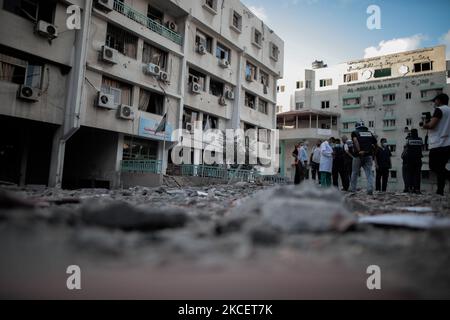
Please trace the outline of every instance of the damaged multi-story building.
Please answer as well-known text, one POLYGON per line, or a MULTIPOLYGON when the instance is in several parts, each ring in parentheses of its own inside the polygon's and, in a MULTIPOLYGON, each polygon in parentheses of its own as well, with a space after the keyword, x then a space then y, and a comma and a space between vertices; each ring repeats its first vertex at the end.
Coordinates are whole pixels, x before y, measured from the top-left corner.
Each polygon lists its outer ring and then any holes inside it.
POLYGON ((206 129, 246 129, 255 128, 274 129, 276 125, 277 80, 283 76, 284 43, 270 28, 238 0, 123 0, 75 0, 71 1, 15 0, 0 0, 0 180, 21 184, 45 184, 67 188, 96 187, 114 188, 126 185, 159 183, 159 173, 165 173, 171 162, 170 151, 173 145, 172 132, 177 129, 193 130, 200 124, 206 129), (69 28, 68 19, 73 14, 72 5, 80 9, 79 28, 69 28), (165 132, 155 130, 166 119, 165 132))

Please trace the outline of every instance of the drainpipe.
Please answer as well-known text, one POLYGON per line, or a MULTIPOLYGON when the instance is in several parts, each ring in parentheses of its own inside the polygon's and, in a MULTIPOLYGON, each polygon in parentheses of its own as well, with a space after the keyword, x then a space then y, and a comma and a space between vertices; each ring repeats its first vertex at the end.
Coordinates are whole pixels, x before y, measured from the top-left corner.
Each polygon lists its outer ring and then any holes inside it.
POLYGON ((76 31, 75 41, 71 58, 73 66, 70 75, 68 90, 65 106, 65 116, 63 126, 57 131, 52 154, 52 162, 50 171, 49 186, 59 188, 61 188, 65 153, 65 148, 67 141, 80 129, 80 116, 82 104, 84 96, 84 87, 88 41, 91 20, 92 6, 92 0, 85 0, 85 4, 81 19, 81 29, 76 31))

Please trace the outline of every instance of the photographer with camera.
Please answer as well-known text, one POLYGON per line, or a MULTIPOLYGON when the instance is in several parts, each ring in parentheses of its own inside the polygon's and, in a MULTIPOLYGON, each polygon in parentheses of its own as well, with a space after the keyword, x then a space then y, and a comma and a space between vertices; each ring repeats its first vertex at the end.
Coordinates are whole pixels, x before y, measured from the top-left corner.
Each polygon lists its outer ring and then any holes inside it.
POLYGON ((445 168, 450 158, 450 107, 448 106, 449 98, 447 94, 440 94, 433 99, 435 106, 435 110, 433 115, 430 120, 428 116, 425 122, 420 124, 424 129, 430 130, 429 135, 429 144, 430 152, 429 159, 430 169, 436 173, 438 186, 437 194, 444 196, 444 192, 446 179, 450 179, 450 172, 445 168))

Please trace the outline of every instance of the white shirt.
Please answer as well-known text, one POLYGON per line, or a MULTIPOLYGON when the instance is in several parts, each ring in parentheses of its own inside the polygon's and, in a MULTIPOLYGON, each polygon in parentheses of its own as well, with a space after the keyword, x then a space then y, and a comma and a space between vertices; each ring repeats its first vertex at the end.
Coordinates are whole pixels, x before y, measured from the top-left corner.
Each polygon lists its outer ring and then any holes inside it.
POLYGON ((324 141, 326 142, 323 142, 320 148, 321 154, 319 171, 322 172, 327 172, 332 173, 333 157, 333 150, 329 144, 328 141, 324 141))
POLYGON ((430 137, 429 143, 430 149, 433 149, 443 147, 450 146, 450 106, 442 106, 438 108, 442 111, 443 115, 439 122, 435 128, 429 132, 430 137))
POLYGON ((320 163, 321 153, 321 148, 319 147, 315 147, 313 151, 313 154, 312 161, 318 164, 320 163))

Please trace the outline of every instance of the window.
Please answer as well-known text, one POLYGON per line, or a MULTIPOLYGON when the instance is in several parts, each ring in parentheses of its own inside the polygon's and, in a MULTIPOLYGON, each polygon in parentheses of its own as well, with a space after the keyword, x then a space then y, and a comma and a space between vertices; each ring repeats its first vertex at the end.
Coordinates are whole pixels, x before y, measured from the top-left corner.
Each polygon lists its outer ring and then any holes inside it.
POLYGON ((348 83, 349 82, 357 81, 358 79, 358 73, 356 72, 354 73, 344 74, 344 82, 348 83))
POLYGON ((168 54, 164 51, 149 44, 145 43, 144 42, 143 53, 143 63, 152 63, 161 67, 161 69, 166 70, 167 58, 168 54))
POLYGON ((212 95, 219 97, 223 96, 224 88, 224 84, 211 78, 210 83, 209 93, 212 95))
POLYGON ((368 127, 370 128, 374 128, 375 124, 375 123, 373 120, 368 122, 368 127))
POLYGON ((157 160, 158 148, 158 142, 156 141, 149 140, 126 136, 124 137, 123 154, 123 160, 157 160))
POLYGON ((213 40, 212 38, 201 31, 197 29, 196 32, 196 37, 195 41, 196 47, 197 48, 200 46, 198 45, 202 45, 206 48, 207 52, 212 53, 212 44, 213 40))
POLYGON ((281 113, 282 111, 282 106, 278 106, 280 105, 276 106, 277 113, 281 113))
POLYGON ((374 105, 374 97, 373 96, 369 96, 368 99, 368 105, 374 105))
POLYGON ((311 89, 312 85, 312 81, 308 81, 310 80, 306 81, 306 89, 311 89))
POLYGON ((54 19, 54 14, 56 7, 56 1, 40 0, 3 0, 3 6, 4 10, 11 12, 34 22, 41 20, 45 21, 49 23, 53 23, 54 19))
POLYGON ((204 5, 202 6, 211 12, 215 14, 217 13, 217 0, 204 0, 204 5))
POLYGON ((258 47, 261 47, 262 45, 262 33, 260 31, 255 28, 253 28, 253 38, 252 43, 258 47))
POLYGON ((330 107, 330 101, 322 101, 321 104, 321 108, 324 109, 329 109, 330 107))
POLYGON ((321 129, 324 129, 329 130, 331 128, 330 125, 331 124, 322 123, 321 125, 321 129))
POLYGON ((153 113, 151 114, 163 115, 164 113, 164 96, 160 94, 153 92, 148 91, 141 88, 140 90, 139 105, 139 110, 146 112, 153 113))
POLYGON ((249 107, 250 108, 255 109, 256 107, 256 97, 253 95, 247 92, 245 92, 245 106, 249 107))
POLYGON ((396 98, 396 94, 394 93, 392 94, 387 94, 383 95, 383 102, 395 102, 396 98))
POLYGON ((406 98, 407 100, 411 100, 412 98, 412 93, 411 92, 407 92, 406 94, 406 98))
POLYGON ((320 87, 323 87, 332 86, 332 79, 324 79, 320 80, 320 87))
POLYGON ((433 69, 433 62, 425 62, 421 63, 418 63, 414 64, 414 72, 421 72, 432 71, 433 69))
POLYGON ((387 128, 391 127, 395 127, 396 125, 396 121, 395 119, 391 119, 389 120, 383 120, 383 123, 384 127, 388 127, 387 128))
POLYGON ((297 81, 296 83, 296 87, 297 89, 301 89, 305 86, 304 85, 303 81, 297 81))
POLYGON ((406 119, 406 124, 407 126, 411 126, 412 124, 412 120, 413 119, 410 118, 406 119))
POLYGON ((150 5, 148 5, 147 17, 159 23, 159 24, 163 24, 164 18, 164 13, 158 9, 150 5))
POLYGON ((193 128, 196 121, 199 121, 199 113, 193 110, 191 110, 185 107, 183 110, 183 129, 187 129, 187 124, 190 124, 192 128, 193 128))
POLYGON ((217 129, 218 129, 218 118, 207 114, 204 114, 203 117, 202 129, 204 130, 217 129))
MULTIPOLYGON (((246 79, 255 80, 257 80, 257 67, 252 64, 251 63, 247 61, 246 68, 246 79)), ((282 92, 284 92, 283 90, 282 92)))
POLYGON ((231 62, 231 53, 230 49, 229 49, 220 43, 217 43, 216 50, 216 57, 221 60, 226 60, 229 62, 231 62))
POLYGON ((349 128, 349 123, 343 123, 343 129, 348 130, 349 128))
POLYGON ((136 59, 138 38, 122 29, 121 29, 110 24, 109 23, 107 27, 106 44, 108 47, 113 48, 117 50, 121 53, 131 58, 136 59))
POLYGON ((237 30, 235 31, 241 32, 242 30, 242 16, 237 12, 233 10, 232 13, 232 24, 231 22, 232 29, 237 30))
POLYGON ((269 85, 269 76, 266 72, 262 71, 260 71, 260 81, 263 86, 268 87, 269 85))
POLYGON ((19 84, 24 84, 31 87, 36 88, 41 88, 42 77, 43 69, 43 65, 36 62, 28 61, 17 58, 4 54, 0 54, 0 81, 5 81, 14 83, 19 84))
POLYGON ((278 46, 273 43, 271 43, 270 46, 270 58, 276 61, 278 61, 280 51, 278 47, 278 46))
POLYGON ((304 105, 304 102, 299 102, 297 103, 296 104, 296 110, 298 110, 303 109, 304 105))
POLYGON ((361 99, 359 98, 350 98, 346 99, 343 99, 343 105, 345 106, 360 105, 361 101, 361 99))
POLYGON ((258 110, 260 112, 264 114, 268 114, 268 103, 265 101, 261 99, 259 99, 258 110))
POLYGON ((391 68, 386 68, 382 69, 379 69, 375 70, 374 74, 374 78, 378 78, 387 77, 391 76, 392 73, 391 68))
POLYGON ((203 74, 193 69, 189 69, 188 83, 189 85, 193 83, 194 82, 198 83, 200 86, 201 90, 205 91, 206 79, 206 75, 203 74))
POLYGON ((116 80, 105 77, 103 77, 102 82, 101 91, 105 93, 114 95, 114 102, 117 104, 121 104, 131 106, 132 104, 132 86, 129 85, 116 80))

